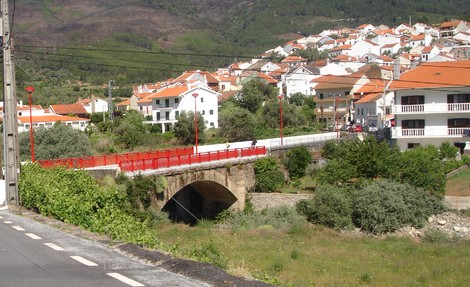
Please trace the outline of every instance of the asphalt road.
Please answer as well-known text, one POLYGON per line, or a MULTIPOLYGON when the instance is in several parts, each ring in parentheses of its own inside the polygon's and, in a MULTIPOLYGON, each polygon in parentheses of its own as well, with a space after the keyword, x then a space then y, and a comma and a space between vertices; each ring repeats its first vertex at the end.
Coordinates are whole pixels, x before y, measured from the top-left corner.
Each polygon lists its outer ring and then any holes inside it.
POLYGON ((0 213, 0 287, 24 287, 28 286, 41 287, 92 287, 104 286, 123 287, 127 286, 196 287, 209 287, 210 285, 166 270, 139 260, 131 258, 104 244, 87 240, 71 235, 29 219, 13 214, 3 209, 0 213))

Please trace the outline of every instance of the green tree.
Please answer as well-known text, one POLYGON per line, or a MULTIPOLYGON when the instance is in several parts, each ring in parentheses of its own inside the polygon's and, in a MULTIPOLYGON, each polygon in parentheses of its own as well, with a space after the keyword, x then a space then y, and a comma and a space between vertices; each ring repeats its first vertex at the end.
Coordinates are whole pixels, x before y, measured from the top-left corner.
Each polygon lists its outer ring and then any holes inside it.
POLYGON ((237 94, 237 98, 240 106, 248 110, 252 113, 255 113, 261 106, 264 101, 268 99, 273 99, 277 97, 277 89, 276 89, 263 80, 257 79, 253 79, 243 84, 242 90, 237 94))
POLYGON ((419 147, 407 150, 401 153, 396 163, 398 178, 403 182, 408 183, 416 187, 421 187, 426 190, 439 195, 443 195, 445 191, 446 177, 444 166, 437 148, 433 146, 429 146, 425 147, 419 147))
MULTIPOLYGON (((41 160, 63 158, 81 157, 91 155, 92 151, 91 145, 89 139, 85 133, 72 127, 59 122, 57 122, 50 128, 39 128, 34 130, 34 140, 35 160, 41 160)), ((29 132, 24 132, 19 134, 19 150, 21 161, 31 160, 31 149, 29 132)))
MULTIPOLYGON (((195 139, 196 139, 195 135, 194 120, 194 112, 191 111, 187 112, 183 110, 177 118, 177 122, 174 126, 174 133, 177 139, 184 145, 195 144, 195 139)), ((204 119, 198 111, 197 116, 198 138, 198 143, 203 143, 205 140, 205 124, 204 119)))
MULTIPOLYGON (((283 101, 282 106, 282 117, 283 127, 296 127, 303 126, 306 122, 301 111, 302 108, 297 106, 294 104, 290 104, 286 101, 283 101)), ((262 118, 265 123, 267 127, 274 128, 280 128, 280 105, 278 99, 272 99, 267 101, 262 108, 262 118)))
POLYGON ((273 157, 265 157, 256 161, 254 165, 255 177, 256 178, 255 189, 256 192, 272 192, 277 190, 284 182, 284 176, 280 169, 278 161, 273 157))
POLYGON ((250 140, 254 138, 254 128, 256 124, 255 116, 246 109, 236 106, 231 103, 227 103, 221 110, 219 114, 219 130, 220 136, 225 137, 230 141, 239 141, 250 140))
POLYGON ((284 166, 287 170, 291 179, 297 179, 305 176, 307 167, 309 166, 312 160, 312 156, 307 147, 303 146, 299 146, 301 147, 296 147, 286 152, 283 156, 283 162, 284 166))
POLYGON ((143 123, 144 117, 139 112, 134 110, 130 110, 123 117, 116 121, 117 126, 114 131, 117 137, 117 142, 123 144, 125 148, 133 148, 142 143, 144 135, 146 129, 143 123))

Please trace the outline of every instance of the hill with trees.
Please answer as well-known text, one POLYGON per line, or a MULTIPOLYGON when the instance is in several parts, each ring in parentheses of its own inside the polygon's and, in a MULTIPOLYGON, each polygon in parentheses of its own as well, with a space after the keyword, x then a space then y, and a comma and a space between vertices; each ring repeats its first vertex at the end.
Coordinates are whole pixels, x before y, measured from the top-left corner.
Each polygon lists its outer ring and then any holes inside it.
POLYGON ((302 0, 281 1, 277 0, 228 0, 222 1, 206 0, 196 1, 174 0, 94 0, 72 1, 42 0, 16 0, 10 9, 12 34, 15 40, 14 56, 17 61, 17 82, 20 87, 27 83, 41 83, 38 94, 46 94, 44 98, 54 98, 58 102, 72 102, 77 93, 70 92, 70 84, 87 82, 93 84, 77 94, 104 93, 101 85, 112 79, 120 86, 158 81, 179 75, 182 71, 198 69, 214 70, 240 60, 250 59, 266 50, 303 35, 317 33, 328 28, 355 27, 363 23, 382 24, 396 26, 409 20, 435 24, 455 18, 470 20, 470 8, 463 0, 453 1, 436 1, 375 0, 361 1, 348 0, 336 1, 316 0, 312 1, 302 0), (61 88, 67 85, 69 90, 61 88), (42 91, 42 87, 51 87, 42 91))

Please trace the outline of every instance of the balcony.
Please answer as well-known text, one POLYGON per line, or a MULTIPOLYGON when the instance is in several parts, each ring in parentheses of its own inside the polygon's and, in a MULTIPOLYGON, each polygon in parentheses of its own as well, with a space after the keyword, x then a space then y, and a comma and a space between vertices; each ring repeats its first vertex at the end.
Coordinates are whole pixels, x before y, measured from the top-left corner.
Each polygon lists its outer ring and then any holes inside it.
POLYGON ((394 114, 414 114, 418 113, 422 114, 443 113, 470 113, 470 103, 432 103, 430 104, 408 105, 394 105, 392 110, 394 114))
POLYGON ((457 128, 439 127, 433 126, 431 127, 422 128, 416 129, 404 129, 400 127, 392 128, 392 138, 434 138, 432 137, 439 138, 458 138, 466 136, 470 133, 470 127, 461 127, 457 128))
POLYGON ((178 105, 178 104, 169 105, 163 104, 158 104, 160 105, 156 105, 156 109, 162 110, 167 109, 171 110, 173 109, 177 109, 178 105))

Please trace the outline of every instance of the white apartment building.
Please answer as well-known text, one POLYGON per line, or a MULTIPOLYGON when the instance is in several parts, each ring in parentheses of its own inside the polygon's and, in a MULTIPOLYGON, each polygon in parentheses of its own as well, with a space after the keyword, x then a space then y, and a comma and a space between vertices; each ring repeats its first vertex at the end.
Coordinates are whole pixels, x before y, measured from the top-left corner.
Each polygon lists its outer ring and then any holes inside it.
POLYGON ((433 145, 438 146, 444 142, 449 142, 463 150, 470 137, 465 136, 470 127, 470 60, 436 63, 426 63, 401 75, 400 79, 393 82, 390 89, 395 91, 395 96, 393 110, 396 120, 396 125, 392 130, 392 138, 396 140, 397 146, 402 150, 418 146, 433 145))
POLYGON ((184 111, 201 113, 205 123, 205 128, 218 128, 218 99, 221 94, 216 92, 203 82, 199 81, 191 81, 183 84, 175 85, 159 91, 150 96, 152 103, 152 121, 147 123, 161 125, 162 132, 170 131, 177 121, 177 117, 184 111))

